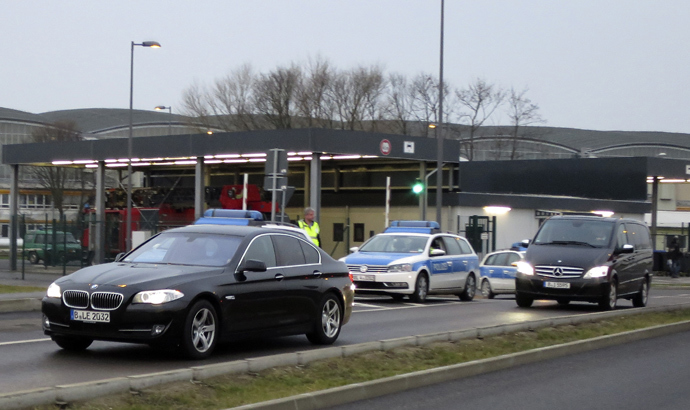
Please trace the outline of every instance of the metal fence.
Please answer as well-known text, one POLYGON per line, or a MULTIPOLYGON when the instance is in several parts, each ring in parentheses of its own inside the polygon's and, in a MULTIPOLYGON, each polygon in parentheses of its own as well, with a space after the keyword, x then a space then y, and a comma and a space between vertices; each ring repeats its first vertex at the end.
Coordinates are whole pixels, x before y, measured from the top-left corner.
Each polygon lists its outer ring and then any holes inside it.
MULTIPOLYGON (((62 267, 65 273, 68 267, 83 267, 93 264, 96 256, 95 251, 99 244, 104 253, 104 261, 112 261, 120 253, 126 251, 126 221, 122 213, 107 213, 105 220, 97 220, 95 214, 81 214, 76 220, 68 221, 64 218, 60 220, 47 217, 39 220, 34 215, 30 218, 21 214, 16 216, 18 241, 17 258, 23 274, 28 267, 62 267), (94 243, 96 235, 94 233, 102 228, 103 240, 101 244, 94 243)), ((131 245, 135 246, 161 231, 180 226, 188 225, 192 221, 180 219, 171 221, 137 216, 132 222, 133 241, 131 245)))

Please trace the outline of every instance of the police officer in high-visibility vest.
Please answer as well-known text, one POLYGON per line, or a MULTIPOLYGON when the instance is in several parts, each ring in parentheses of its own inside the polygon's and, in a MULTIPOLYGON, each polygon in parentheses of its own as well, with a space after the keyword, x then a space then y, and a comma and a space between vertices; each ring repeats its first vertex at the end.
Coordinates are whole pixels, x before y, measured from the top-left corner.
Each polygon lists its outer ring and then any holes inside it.
POLYGON ((305 230, 316 246, 320 246, 320 228, 318 222, 314 221, 315 213, 314 209, 309 207, 304 210, 304 219, 298 220, 298 225, 301 229, 305 230))

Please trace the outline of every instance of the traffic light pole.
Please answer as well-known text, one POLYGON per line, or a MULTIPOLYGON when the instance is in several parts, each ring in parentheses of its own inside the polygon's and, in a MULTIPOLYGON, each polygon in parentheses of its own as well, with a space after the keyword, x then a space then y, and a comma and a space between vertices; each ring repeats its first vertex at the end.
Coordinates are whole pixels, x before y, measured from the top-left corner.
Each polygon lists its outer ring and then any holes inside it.
MULTIPOLYGON (((428 181, 431 176, 438 171, 439 168, 437 168, 425 175, 424 185, 423 196, 422 216, 422 220, 426 220, 426 213, 428 205, 428 185, 429 187, 428 181)), ((437 197, 438 199, 438 194, 437 197)))

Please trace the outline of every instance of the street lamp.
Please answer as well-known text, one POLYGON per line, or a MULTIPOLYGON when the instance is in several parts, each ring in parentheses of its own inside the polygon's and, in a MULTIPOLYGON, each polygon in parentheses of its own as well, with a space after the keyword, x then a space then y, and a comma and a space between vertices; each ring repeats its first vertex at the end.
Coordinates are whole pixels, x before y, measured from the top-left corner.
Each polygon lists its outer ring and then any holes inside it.
POLYGON ((171 121, 172 121, 171 117, 172 111, 171 112, 172 108, 171 106, 166 107, 166 106, 161 105, 155 107, 154 110, 159 111, 167 109, 168 110, 170 115, 168 123, 168 134, 171 135, 171 121))
POLYGON ((440 62, 439 85, 439 115, 438 122, 439 126, 437 130, 437 173, 436 206, 436 221, 441 225, 442 198, 443 174, 442 170, 443 164, 443 86, 444 46, 444 0, 441 0, 441 11, 440 34, 440 62))
POLYGON ((129 123, 128 146, 128 174, 127 197, 126 228, 126 236, 125 240, 126 252, 132 249, 132 229, 131 225, 132 221, 132 161, 133 156, 132 151, 133 127, 133 99, 134 49, 135 46, 154 48, 160 48, 161 46, 157 41, 145 41, 141 43, 136 43, 132 41, 131 46, 130 71, 130 89, 129 112, 129 123))

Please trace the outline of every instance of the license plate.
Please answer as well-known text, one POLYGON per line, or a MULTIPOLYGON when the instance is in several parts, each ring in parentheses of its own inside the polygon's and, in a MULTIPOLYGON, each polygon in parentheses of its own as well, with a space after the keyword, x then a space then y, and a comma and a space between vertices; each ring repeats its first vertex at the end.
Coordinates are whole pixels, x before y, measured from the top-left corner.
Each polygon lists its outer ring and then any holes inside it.
POLYGON ((544 282, 544 287, 547 288, 565 289, 569 289, 570 287, 570 283, 568 282, 550 282, 546 281, 548 282, 544 282))
POLYGON ((110 323, 110 312, 99 312, 89 311, 75 310, 71 310, 71 319, 75 321, 90 322, 110 323))
POLYGON ((368 275, 355 274, 354 273, 353 278, 355 281, 375 281, 375 279, 374 275, 368 275))

